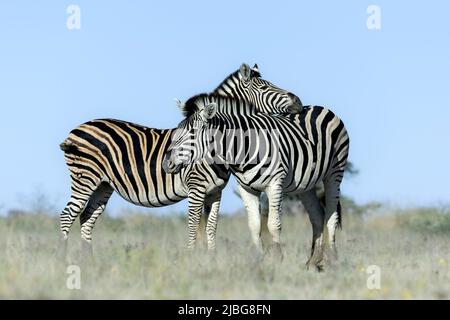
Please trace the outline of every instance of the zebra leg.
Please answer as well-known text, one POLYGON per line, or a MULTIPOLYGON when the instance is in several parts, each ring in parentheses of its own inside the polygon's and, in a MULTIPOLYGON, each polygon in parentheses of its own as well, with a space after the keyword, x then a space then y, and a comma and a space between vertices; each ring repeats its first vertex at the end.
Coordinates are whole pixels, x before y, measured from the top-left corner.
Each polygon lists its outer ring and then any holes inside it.
POLYGON ((66 258, 68 237, 69 231, 75 220, 78 216, 84 209, 91 195, 91 194, 77 192, 73 192, 70 199, 60 215, 60 228, 62 237, 59 244, 58 249, 57 255, 61 258, 66 258))
POLYGON ((211 199, 207 199, 207 203, 205 206, 205 211, 209 209, 206 214, 208 218, 207 219, 206 232, 207 236, 208 250, 211 251, 215 251, 216 247, 216 234, 217 226, 221 197, 221 192, 211 199))
POLYGON ((98 174, 90 170, 84 169, 80 169, 74 164, 77 163, 77 159, 73 159, 66 155, 66 163, 68 164, 71 178, 71 186, 72 194, 70 199, 60 215, 60 228, 62 236, 58 251, 58 255, 62 257, 66 257, 68 235, 71 227, 76 219, 85 209, 88 202, 93 194, 100 184, 101 180, 98 174))
POLYGON ((196 241, 203 209, 205 198, 205 190, 200 190, 196 189, 196 192, 189 192, 188 201, 189 212, 188 215, 188 236, 187 249, 194 249, 196 241))
POLYGON ((281 259, 283 258, 280 241, 281 242, 280 236, 281 234, 281 222, 280 217, 283 194, 282 183, 278 181, 270 184, 265 190, 268 198, 269 203, 268 222, 268 229, 272 237, 273 245, 276 253, 281 259))
POLYGON ((206 232, 207 222, 209 217, 209 213, 211 210, 211 206, 209 203, 205 202, 203 206, 203 214, 201 215, 198 229, 196 242, 198 246, 199 241, 200 242, 202 247, 207 247, 207 239, 206 232))
POLYGON ((312 245, 310 258, 306 264, 308 268, 312 265, 316 267, 319 272, 323 269, 323 240, 324 218, 324 211, 316 194, 315 188, 314 189, 300 195, 301 200, 305 208, 308 213, 310 221, 312 225, 312 245))
POLYGON ((261 238, 261 219, 259 210, 260 204, 260 193, 251 193, 239 185, 239 191, 248 215, 248 223, 252 239, 253 242, 257 250, 257 252, 261 257, 263 254, 263 250, 261 238))
POLYGON ((328 232, 328 244, 330 260, 337 260, 337 251, 335 243, 335 236, 336 230, 341 224, 341 218, 340 195, 340 185, 343 176, 342 173, 336 173, 330 177, 325 180, 325 220, 326 228, 328 232))
POLYGON ((107 183, 102 183, 97 189, 91 197, 86 208, 80 216, 81 233, 82 243, 82 249, 85 255, 89 256, 93 256, 92 245, 92 230, 98 217, 103 213, 107 203, 109 199, 113 192, 113 188, 107 183))

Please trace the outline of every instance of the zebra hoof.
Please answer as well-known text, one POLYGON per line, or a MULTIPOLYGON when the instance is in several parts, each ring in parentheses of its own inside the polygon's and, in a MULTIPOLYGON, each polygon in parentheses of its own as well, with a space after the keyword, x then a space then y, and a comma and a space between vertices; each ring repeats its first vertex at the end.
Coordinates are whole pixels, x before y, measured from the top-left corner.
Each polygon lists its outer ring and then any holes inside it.
POLYGON ((310 268, 320 273, 321 272, 325 271, 325 269, 322 260, 318 261, 315 259, 311 258, 307 261, 306 265, 306 269, 309 270, 310 270, 310 268))
POLYGON ((330 248, 328 251, 327 255, 327 259, 330 263, 334 263, 337 262, 338 258, 338 256, 336 248, 330 248))
POLYGON ((94 260, 94 256, 93 252, 92 243, 84 240, 82 240, 81 256, 81 260, 84 262, 90 262, 94 260))
POLYGON ((68 240, 66 238, 62 237, 61 238, 59 241, 56 251, 56 259, 61 261, 65 261, 67 257, 67 244, 68 240))
POLYGON ((284 257, 280 243, 274 243, 269 247, 269 251, 270 255, 274 261, 277 261, 281 263, 284 259, 284 257))
POLYGON ((207 262, 211 264, 217 263, 218 261, 218 256, 216 251, 215 250, 213 251, 208 250, 207 253, 207 262))
POLYGON ((262 252, 256 251, 255 253, 254 251, 252 255, 251 253, 251 262, 255 265, 257 265, 261 264, 264 260, 264 254, 262 252))

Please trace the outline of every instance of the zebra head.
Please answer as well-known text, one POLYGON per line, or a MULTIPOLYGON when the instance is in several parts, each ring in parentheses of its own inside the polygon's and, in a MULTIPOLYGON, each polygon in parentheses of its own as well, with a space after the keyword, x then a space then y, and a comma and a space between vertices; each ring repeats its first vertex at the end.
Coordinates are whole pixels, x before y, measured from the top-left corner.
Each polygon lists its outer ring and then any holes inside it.
MULTIPOLYGON (((208 149, 209 140, 206 132, 208 123, 211 118, 213 118, 217 111, 217 105, 215 102, 211 102, 203 106, 202 109, 194 113, 182 121, 174 131, 172 135, 172 141, 166 152, 162 165, 164 170, 168 173, 173 174, 177 173, 183 168, 204 158, 208 149)), ((179 108, 183 107, 180 103, 179 108)))
POLYGON ((233 73, 228 77, 215 89, 214 93, 224 96, 239 99, 251 103, 261 112, 272 114, 275 113, 299 113, 303 108, 301 100, 294 94, 278 87, 266 80, 262 79, 257 64, 252 68, 245 63, 241 65, 240 69, 233 73))

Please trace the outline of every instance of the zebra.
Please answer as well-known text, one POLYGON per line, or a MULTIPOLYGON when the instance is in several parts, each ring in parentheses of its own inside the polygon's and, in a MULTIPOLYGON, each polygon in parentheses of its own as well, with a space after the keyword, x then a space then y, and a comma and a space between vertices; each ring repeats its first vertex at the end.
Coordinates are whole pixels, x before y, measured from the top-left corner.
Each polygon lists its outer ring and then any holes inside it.
MULTIPOLYGON (((60 147, 64 154, 71 178, 71 196, 60 216, 60 229, 62 237, 59 253, 65 256, 69 231, 77 217, 80 216, 82 247, 92 256, 92 231, 98 218, 104 211, 108 201, 114 191, 127 201, 139 206, 150 207, 160 207, 170 205, 188 197, 189 217, 190 221, 188 231, 188 248, 194 248, 200 219, 203 208, 207 217, 206 231, 208 248, 214 251, 217 219, 222 191, 229 179, 230 171, 223 165, 203 163, 187 167, 176 174, 167 174, 163 167, 162 159, 171 141, 175 129, 155 129, 128 122, 112 119, 99 119, 84 123, 72 130, 60 147)), ((301 111, 302 106, 299 98, 288 91, 281 89, 261 78, 257 65, 251 68, 245 63, 240 68, 224 80, 214 91, 226 96, 241 97, 255 100, 255 107, 266 112, 281 113, 293 113, 301 111)))
POLYGON ((335 233, 341 222, 340 187, 347 161, 349 148, 349 138, 343 122, 330 110, 319 106, 306 106, 300 113, 285 115, 270 115, 259 112, 250 103, 213 94, 202 94, 187 101, 182 111, 186 118, 177 127, 165 158, 165 167, 171 173, 176 173, 184 167, 200 160, 214 163, 227 165, 237 179, 242 198, 248 213, 250 231, 258 252, 262 254, 262 245, 260 235, 261 224, 259 210, 260 192, 265 192, 269 200, 268 228, 277 251, 282 256, 280 244, 281 225, 280 216, 283 193, 299 194, 302 201, 308 212, 312 226, 313 234, 311 253, 307 265, 322 270, 324 260, 324 233, 328 235, 328 246, 333 260, 336 256, 335 233), (315 185, 322 181, 325 187, 325 208, 322 207, 315 193, 315 185), (231 156, 227 153, 230 149, 234 152, 231 156))
POLYGON ((301 112, 303 105, 299 97, 289 91, 277 87, 268 81, 262 78, 257 63, 251 69, 247 64, 242 64, 239 70, 235 72, 225 79, 212 93, 218 95, 246 101, 252 104, 255 108, 261 112, 269 114, 295 114, 301 112))

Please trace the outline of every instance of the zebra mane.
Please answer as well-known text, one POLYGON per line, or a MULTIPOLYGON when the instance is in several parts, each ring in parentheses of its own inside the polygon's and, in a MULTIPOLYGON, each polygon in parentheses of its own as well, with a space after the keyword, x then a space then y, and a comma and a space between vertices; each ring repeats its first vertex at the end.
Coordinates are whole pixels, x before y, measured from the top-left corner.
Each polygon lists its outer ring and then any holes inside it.
POLYGON ((200 106, 199 102, 204 100, 202 99, 207 98, 211 95, 207 93, 202 93, 194 96, 188 99, 181 107, 181 111, 184 117, 187 118, 189 117, 197 111, 200 110, 200 106))
MULTIPOLYGON (((227 81, 232 78, 239 78, 240 69, 238 69, 223 80, 216 88, 213 92, 209 93, 202 93, 195 95, 187 100, 184 104, 179 103, 180 108, 183 115, 186 119, 188 117, 200 109, 199 102, 206 98, 210 98, 214 97, 217 99, 224 97, 218 93, 218 92, 227 81)), ((256 70, 252 69, 251 70, 250 78, 260 78, 261 76, 260 72, 256 70)))
MULTIPOLYGON (((216 88, 213 92, 214 93, 218 93, 219 89, 221 89, 224 84, 231 78, 239 78, 239 74, 240 70, 238 69, 223 80, 216 88)), ((251 69, 250 77, 253 78, 260 78, 261 76, 260 72, 253 69, 251 69)))
POLYGON ((245 114, 254 113, 258 113, 257 109, 252 103, 241 100, 235 98, 225 97, 216 93, 202 93, 194 96, 187 100, 185 104, 181 108, 184 117, 187 118, 204 107, 206 101, 214 102, 218 102, 219 108, 219 112, 223 112, 221 109, 229 107, 230 105, 234 106, 226 112, 235 113, 247 113, 245 114))

